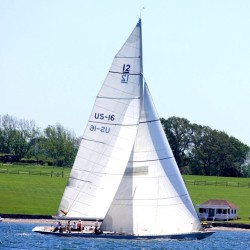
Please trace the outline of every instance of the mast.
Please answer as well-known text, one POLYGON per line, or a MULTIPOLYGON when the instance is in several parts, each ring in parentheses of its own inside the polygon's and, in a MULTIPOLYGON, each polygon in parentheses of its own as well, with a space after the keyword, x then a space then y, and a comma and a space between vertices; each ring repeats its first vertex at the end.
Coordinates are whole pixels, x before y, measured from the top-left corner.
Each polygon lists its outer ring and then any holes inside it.
POLYGON ((141 18, 139 18, 138 24, 140 28, 140 47, 141 61, 141 72, 143 75, 143 57, 142 42, 142 31, 141 18))
POLYGON ((143 56, 142 41, 142 31, 141 18, 140 16, 138 23, 139 28, 140 26, 140 53, 141 61, 140 59, 141 69, 140 84, 141 85, 140 90, 140 98, 141 96, 140 103, 140 107, 142 107, 143 100, 142 96, 143 98, 144 88, 144 83, 143 68, 143 56))

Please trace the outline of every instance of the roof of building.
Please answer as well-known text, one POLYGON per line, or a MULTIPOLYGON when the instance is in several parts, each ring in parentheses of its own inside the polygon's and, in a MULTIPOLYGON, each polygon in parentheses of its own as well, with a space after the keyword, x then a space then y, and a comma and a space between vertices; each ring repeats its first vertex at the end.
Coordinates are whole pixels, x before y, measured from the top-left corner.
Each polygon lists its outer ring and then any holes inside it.
POLYGON ((212 200, 209 200, 199 205, 200 206, 204 205, 209 206, 209 205, 216 206, 216 205, 219 206, 227 206, 233 209, 239 208, 236 205, 226 200, 216 200, 210 199, 212 200))

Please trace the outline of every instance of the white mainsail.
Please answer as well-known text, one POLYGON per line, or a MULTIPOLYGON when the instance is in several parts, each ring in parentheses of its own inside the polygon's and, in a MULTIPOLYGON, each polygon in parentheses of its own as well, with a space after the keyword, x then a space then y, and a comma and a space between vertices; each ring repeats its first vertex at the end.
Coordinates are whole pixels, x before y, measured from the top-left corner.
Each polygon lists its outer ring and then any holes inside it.
POLYGON ((57 216, 63 216, 67 218, 103 219, 107 212, 120 183, 126 167, 133 146, 137 131, 140 113, 140 95, 142 83, 141 44, 141 26, 139 21, 131 34, 114 59, 109 72, 98 94, 89 120, 87 125, 66 187, 60 204, 58 209, 57 216))
POLYGON ((57 216, 68 218, 99 219, 103 220, 101 228, 105 230, 120 232, 136 235, 162 235, 179 234, 195 232, 201 229, 199 220, 172 153, 159 119, 146 83, 143 83, 141 28, 140 19, 133 31, 114 59, 109 72, 97 97, 80 145, 69 179, 58 210, 57 216))

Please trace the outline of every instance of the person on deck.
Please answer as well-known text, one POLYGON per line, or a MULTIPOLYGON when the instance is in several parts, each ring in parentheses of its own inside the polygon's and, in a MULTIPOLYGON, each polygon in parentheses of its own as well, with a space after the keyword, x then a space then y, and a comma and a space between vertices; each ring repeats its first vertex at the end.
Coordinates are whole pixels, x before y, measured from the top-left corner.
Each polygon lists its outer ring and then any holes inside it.
POLYGON ((55 232, 59 230, 59 225, 57 221, 56 224, 55 224, 52 232, 55 232))
POLYGON ((66 230, 69 234, 71 231, 71 221, 69 220, 66 227, 66 230))
POLYGON ((82 231, 82 224, 80 219, 77 223, 77 231, 82 231))
POLYGON ((73 222, 72 229, 72 231, 77 231, 77 226, 76 222, 73 222))
POLYGON ((101 234, 102 232, 102 230, 100 230, 100 227, 98 219, 97 221, 96 219, 94 233, 97 234, 101 234))
POLYGON ((61 231, 60 230, 60 229, 62 226, 60 222, 60 221, 56 223, 54 227, 53 232, 61 231))

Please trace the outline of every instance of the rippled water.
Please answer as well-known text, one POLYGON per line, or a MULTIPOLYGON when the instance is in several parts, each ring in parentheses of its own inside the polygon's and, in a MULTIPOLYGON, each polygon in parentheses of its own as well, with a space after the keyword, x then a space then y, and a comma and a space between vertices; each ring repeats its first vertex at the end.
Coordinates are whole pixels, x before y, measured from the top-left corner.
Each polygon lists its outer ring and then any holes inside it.
POLYGON ((37 226, 33 224, 9 223, 2 222, 0 225, 0 249, 66 249, 109 249, 163 249, 183 249, 187 250, 192 249, 192 250, 207 249, 211 250, 224 249, 250 249, 250 232, 224 231, 218 231, 213 235, 201 241, 184 241, 162 240, 122 240, 100 239, 67 238, 47 235, 43 235, 32 232, 32 228, 37 226))

